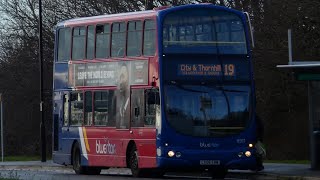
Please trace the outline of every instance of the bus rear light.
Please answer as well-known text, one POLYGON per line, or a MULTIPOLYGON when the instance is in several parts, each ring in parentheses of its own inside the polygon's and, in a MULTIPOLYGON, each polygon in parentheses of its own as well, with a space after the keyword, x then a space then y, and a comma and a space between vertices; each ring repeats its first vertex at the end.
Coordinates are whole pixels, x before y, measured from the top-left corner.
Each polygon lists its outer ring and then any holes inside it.
POLYGON ((175 155, 174 151, 169 151, 168 154, 169 157, 173 157, 175 155))

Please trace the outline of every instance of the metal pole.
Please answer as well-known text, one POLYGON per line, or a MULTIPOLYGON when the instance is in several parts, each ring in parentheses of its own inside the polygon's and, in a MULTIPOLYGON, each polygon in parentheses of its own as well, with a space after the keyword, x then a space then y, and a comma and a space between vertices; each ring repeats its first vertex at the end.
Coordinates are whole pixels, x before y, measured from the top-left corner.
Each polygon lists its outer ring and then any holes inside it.
POLYGON ((291 33, 292 35, 291 29, 288 29, 288 48, 289 52, 288 50, 289 54, 289 64, 288 62, 289 65, 292 64, 292 40, 291 33))
POLYGON ((3 129, 3 101, 2 94, 0 94, 1 108, 1 150, 2 154, 1 152, 2 162, 4 161, 4 147, 3 143, 4 145, 3 140, 3 134, 4 136, 3 129))
POLYGON ((46 141, 45 124, 43 110, 43 67, 42 63, 43 59, 43 55, 42 36, 42 5, 41 0, 39 0, 39 41, 39 59, 40 77, 40 123, 41 121, 40 125, 41 151, 41 162, 46 162, 46 141))

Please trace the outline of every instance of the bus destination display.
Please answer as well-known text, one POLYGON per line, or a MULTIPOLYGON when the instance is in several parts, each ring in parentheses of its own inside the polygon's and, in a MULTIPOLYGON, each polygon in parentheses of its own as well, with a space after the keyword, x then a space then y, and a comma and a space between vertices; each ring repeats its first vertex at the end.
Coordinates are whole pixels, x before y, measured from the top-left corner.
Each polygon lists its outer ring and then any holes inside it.
POLYGON ((224 76, 235 76, 235 65, 233 64, 223 64, 221 68, 221 65, 219 64, 178 64, 178 75, 187 76, 221 76, 223 72, 224 76))

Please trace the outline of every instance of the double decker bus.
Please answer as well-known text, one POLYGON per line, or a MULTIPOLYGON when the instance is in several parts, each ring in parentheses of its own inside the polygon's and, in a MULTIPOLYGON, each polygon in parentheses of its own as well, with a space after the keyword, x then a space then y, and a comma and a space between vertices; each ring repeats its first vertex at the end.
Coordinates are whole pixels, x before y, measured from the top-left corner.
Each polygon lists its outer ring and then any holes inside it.
POLYGON ((168 7, 145 11, 71 19, 59 23, 56 28, 54 69, 53 120, 53 161, 58 164, 71 165, 77 174, 99 174, 101 170, 111 167, 130 167, 133 176, 161 175, 165 172, 181 170, 205 170, 211 172, 212 176, 224 177, 229 169, 255 169, 257 165, 255 145, 256 140, 255 99, 252 62, 251 58, 250 27, 245 13, 227 8, 208 4, 194 4, 175 7, 168 7))

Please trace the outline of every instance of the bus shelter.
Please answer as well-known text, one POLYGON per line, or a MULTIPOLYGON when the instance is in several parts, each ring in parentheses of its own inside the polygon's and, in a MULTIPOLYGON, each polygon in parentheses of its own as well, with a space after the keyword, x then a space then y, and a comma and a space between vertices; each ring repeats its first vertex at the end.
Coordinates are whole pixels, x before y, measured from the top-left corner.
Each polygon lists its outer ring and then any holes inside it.
POLYGON ((311 169, 316 170, 320 170, 320 62, 315 61, 309 62, 303 61, 297 62, 289 61, 289 65, 277 65, 278 68, 282 70, 288 70, 294 73, 296 80, 307 81, 308 83, 308 91, 309 113, 309 127, 310 147, 310 151, 311 169))

